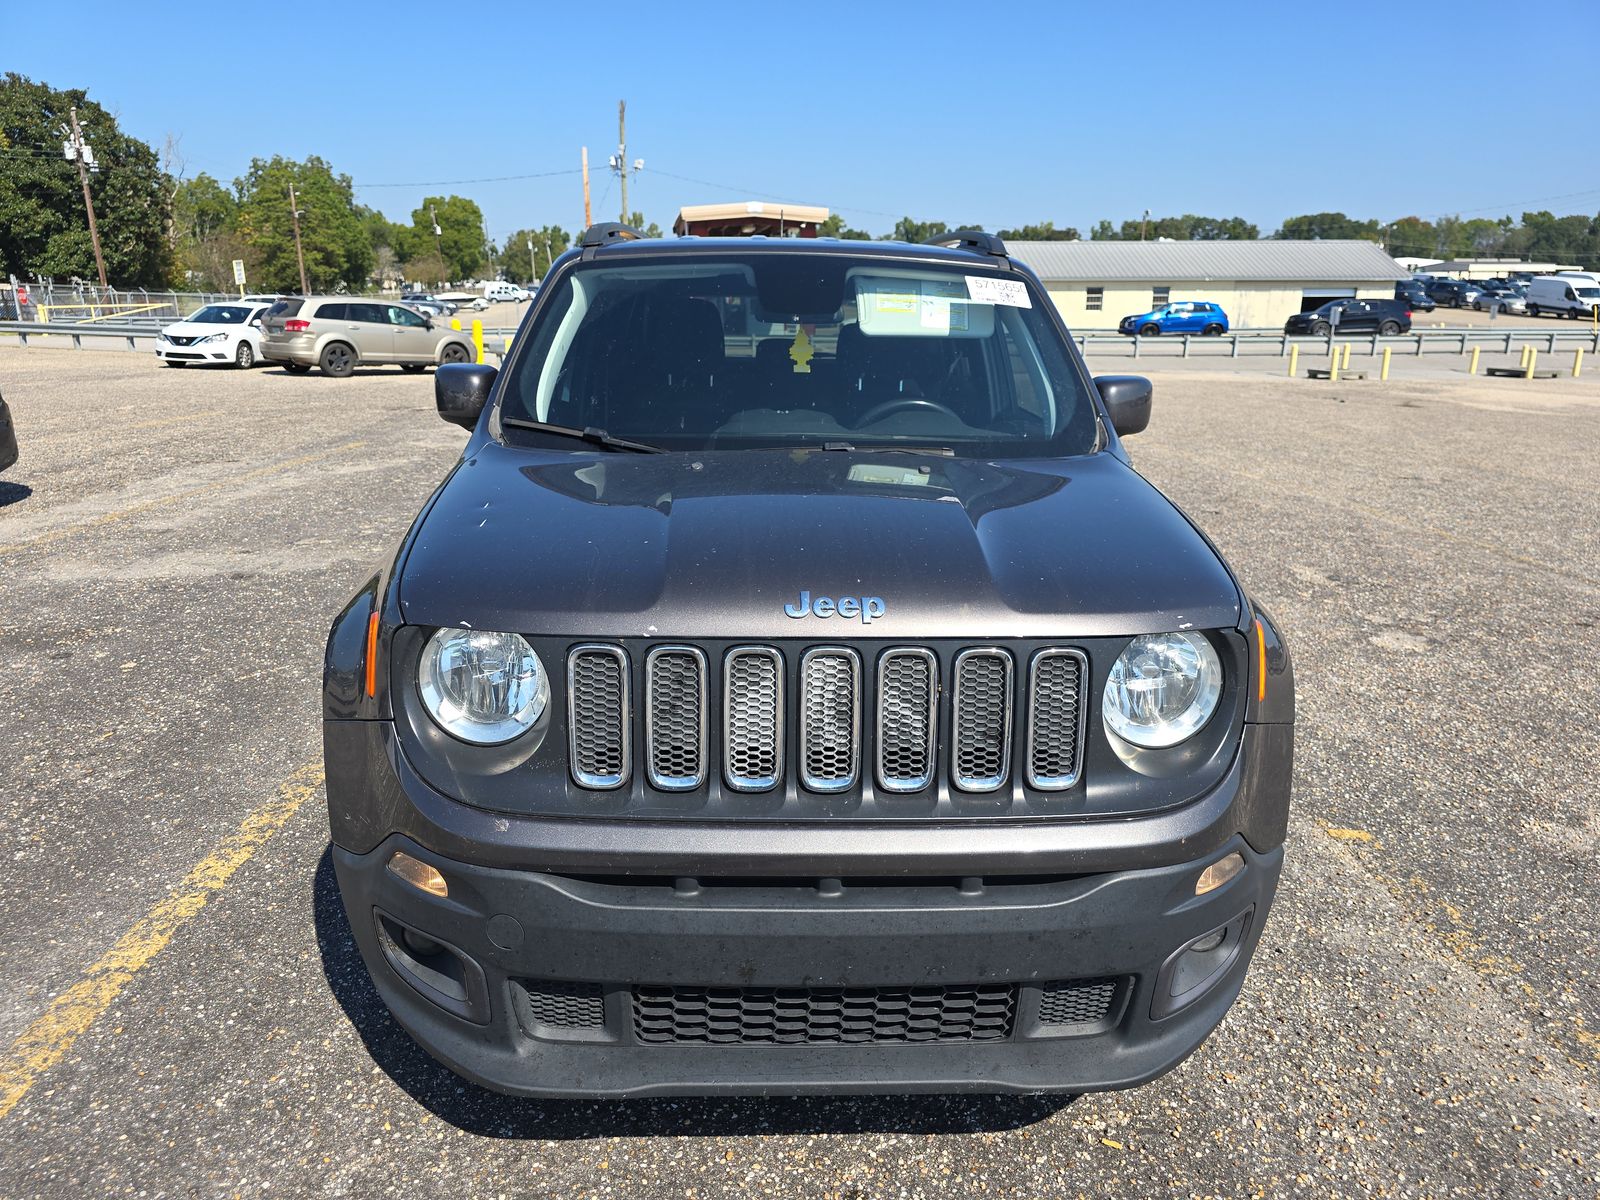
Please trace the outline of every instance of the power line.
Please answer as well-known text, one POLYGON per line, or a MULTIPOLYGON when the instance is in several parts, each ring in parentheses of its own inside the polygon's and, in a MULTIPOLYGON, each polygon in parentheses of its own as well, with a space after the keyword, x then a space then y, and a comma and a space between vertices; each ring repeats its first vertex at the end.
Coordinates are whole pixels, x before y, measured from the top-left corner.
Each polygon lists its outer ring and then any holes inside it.
POLYGON ((568 169, 524 174, 468 179, 372 183, 356 182, 351 185, 355 188, 388 188, 453 186, 526 180, 580 174, 580 169, 568 169))

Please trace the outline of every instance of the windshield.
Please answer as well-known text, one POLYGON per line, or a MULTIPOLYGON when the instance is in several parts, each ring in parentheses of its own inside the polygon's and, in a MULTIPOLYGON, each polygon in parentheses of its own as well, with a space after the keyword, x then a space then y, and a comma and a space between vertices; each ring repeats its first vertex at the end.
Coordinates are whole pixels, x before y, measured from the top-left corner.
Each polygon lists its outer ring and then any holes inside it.
POLYGON ((207 324, 235 324, 244 322, 251 311, 250 307, 229 305, 212 305, 203 308, 185 318, 188 322, 207 324))
POLYGON ((1596 298, 1600 298, 1600 287, 1577 287, 1576 292, 1579 297, 1589 299, 1596 298))
POLYGON ((1014 274, 978 266, 946 266, 836 253, 760 253, 634 258, 624 262, 578 264, 545 288, 545 305, 508 366, 502 397, 503 418, 603 430, 614 436, 682 450, 807 446, 941 448, 963 457, 1064 456, 1092 451, 1098 430, 1086 383, 1040 305, 1050 301, 1014 274))

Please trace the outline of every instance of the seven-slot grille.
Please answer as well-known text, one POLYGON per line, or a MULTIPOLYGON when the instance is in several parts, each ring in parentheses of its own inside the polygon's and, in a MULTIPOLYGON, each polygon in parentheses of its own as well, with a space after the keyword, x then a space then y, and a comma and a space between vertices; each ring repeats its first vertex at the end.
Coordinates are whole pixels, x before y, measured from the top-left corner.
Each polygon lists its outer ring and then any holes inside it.
MULTIPOLYGON (((974 793, 1000 792, 1012 779, 1012 742, 1021 737, 1021 772, 1028 787, 1046 791, 1070 788, 1082 777, 1087 661, 1080 651, 1062 648, 1041 649, 1028 661, 1023 696, 1016 695, 1019 669, 1010 650, 990 646, 965 649, 955 656, 945 685, 938 656, 923 647, 894 647, 881 652, 866 690, 862 661, 854 649, 827 646, 808 649, 792 664, 773 646, 739 646, 728 651, 721 662, 721 695, 716 697, 706 653, 694 646, 663 645, 647 652, 642 675, 644 741, 640 767, 652 788, 681 792, 703 787, 715 762, 730 790, 761 793, 780 786, 789 772, 807 792, 845 792, 860 786, 863 759, 870 750, 876 785, 887 793, 914 793, 932 786, 939 773, 939 744, 947 745, 948 780, 957 790, 974 793), (795 704, 796 746, 791 764, 785 742, 786 704, 795 704), (712 698, 720 710, 720 745, 711 746, 712 698), (951 691, 948 712, 940 708, 945 686, 951 691), (871 722, 870 745, 862 731, 871 722)), ((627 652, 615 645, 589 644, 574 647, 568 657, 569 741, 573 779, 584 788, 613 789, 627 784, 632 770, 630 679, 632 670, 627 652)))
POLYGON ((1011 1036, 1017 989, 1013 983, 982 986, 852 987, 634 987, 633 992, 634 1034, 646 1044, 798 1044, 960 1042, 1005 1040, 1011 1036))

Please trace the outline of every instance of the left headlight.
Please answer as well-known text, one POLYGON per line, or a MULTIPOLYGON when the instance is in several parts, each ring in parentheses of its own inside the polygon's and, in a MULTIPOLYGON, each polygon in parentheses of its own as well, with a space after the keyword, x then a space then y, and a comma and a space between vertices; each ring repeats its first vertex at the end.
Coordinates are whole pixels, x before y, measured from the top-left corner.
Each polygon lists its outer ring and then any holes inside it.
POLYGON ((1129 743, 1144 748, 1172 747, 1200 731, 1215 712, 1222 687, 1222 665, 1210 642, 1202 635, 1177 632, 1136 637, 1112 666, 1103 694, 1102 715, 1108 729, 1129 743))
POLYGON ((226 341, 230 335, 227 332, 210 335, 201 339, 199 344, 208 344, 226 341))
POLYGON ((460 629, 439 629, 424 646, 418 668, 418 689, 428 713, 447 733, 478 746, 508 742, 532 728, 548 706, 550 691, 547 673, 532 646, 519 634, 460 629))

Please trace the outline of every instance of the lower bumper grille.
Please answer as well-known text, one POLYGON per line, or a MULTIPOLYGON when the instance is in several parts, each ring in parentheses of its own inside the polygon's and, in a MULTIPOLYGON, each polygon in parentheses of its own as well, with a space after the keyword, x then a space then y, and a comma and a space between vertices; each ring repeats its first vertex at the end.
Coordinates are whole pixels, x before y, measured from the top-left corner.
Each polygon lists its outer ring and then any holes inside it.
POLYGON ((732 988, 634 987, 633 992, 634 1033, 640 1042, 650 1044, 876 1044, 999 1041, 1012 1036, 1017 990, 1013 984, 964 987, 732 988))

